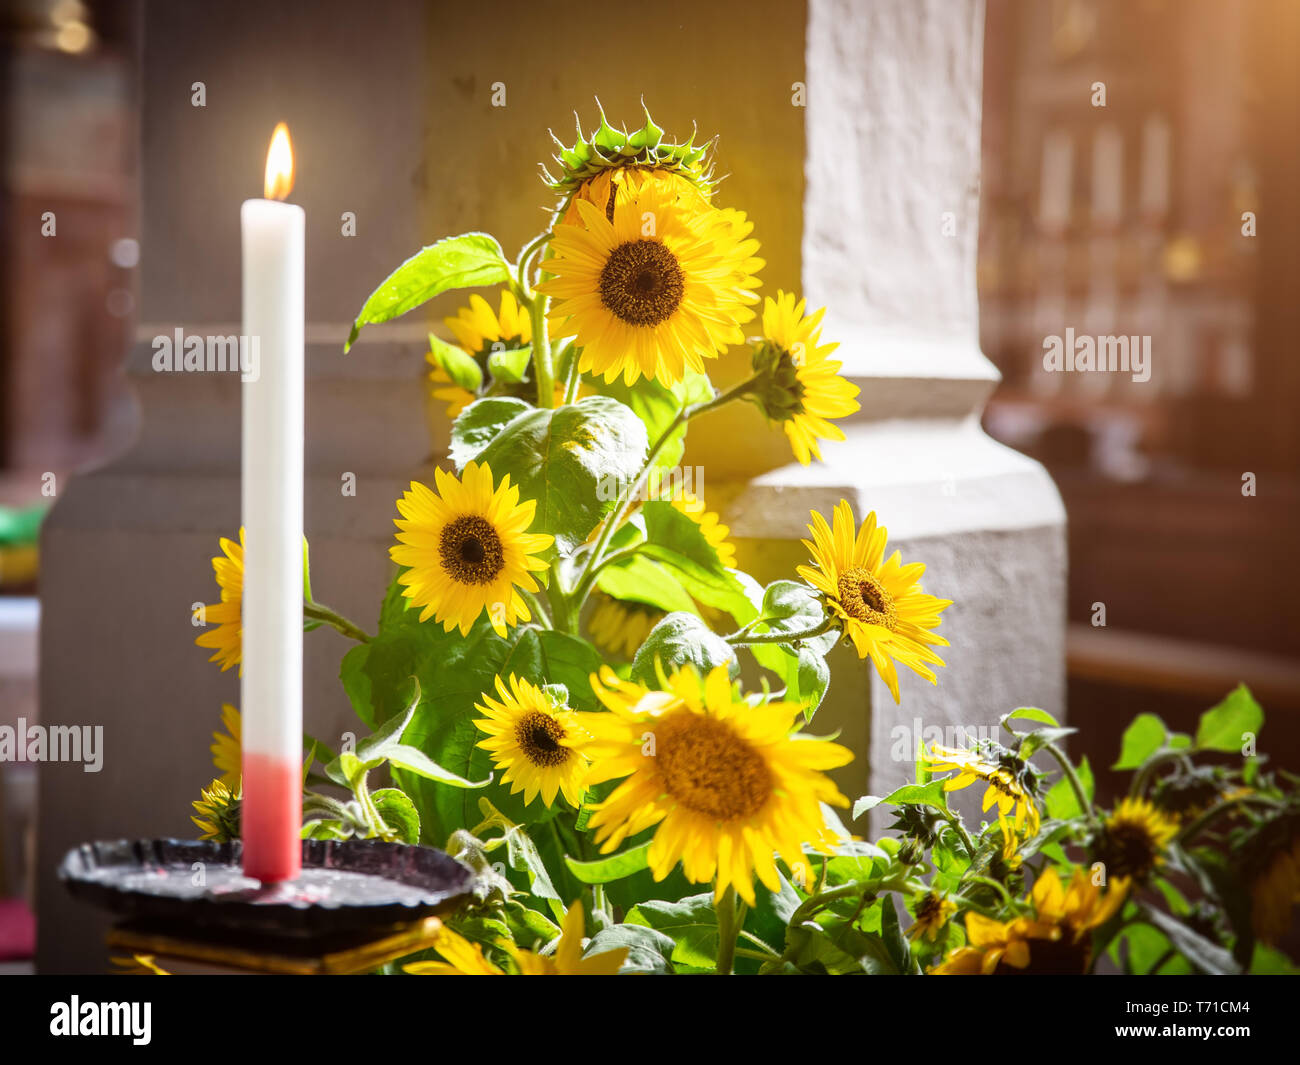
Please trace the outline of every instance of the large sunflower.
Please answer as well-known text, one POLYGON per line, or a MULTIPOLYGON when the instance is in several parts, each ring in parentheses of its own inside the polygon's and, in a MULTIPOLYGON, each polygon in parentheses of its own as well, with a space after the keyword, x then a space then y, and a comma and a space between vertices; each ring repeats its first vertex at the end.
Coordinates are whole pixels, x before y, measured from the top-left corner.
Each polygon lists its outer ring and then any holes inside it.
POLYGON ((1139 883, 1144 882, 1163 861, 1165 848, 1178 831, 1178 820, 1163 813, 1149 800, 1137 798, 1125 798, 1119 802, 1103 824, 1094 844, 1092 857, 1105 865, 1109 875, 1129 877, 1139 883))
POLYGON ((820 513, 812 512, 812 522, 808 527, 814 541, 803 540, 815 566, 798 566, 797 573, 818 591, 839 628, 851 638, 861 659, 869 657, 898 704, 900 697, 895 662, 903 664, 935 685, 938 678, 928 666, 945 664, 930 647, 947 645, 947 640, 931 631, 940 624, 939 614, 952 602, 924 593, 918 581, 926 567, 920 563, 902 564, 898 550, 884 561, 887 529, 877 526, 875 512, 869 513, 857 535, 851 504, 842 500, 835 509, 832 528, 820 513))
MULTIPOLYGON (((986 786, 981 809, 986 811, 996 805, 1000 822, 1014 809, 1014 834, 1023 829, 1027 835, 1036 834, 1040 823, 1040 816, 1035 799, 1037 792, 1037 780, 1033 767, 1005 749, 987 752, 951 748, 931 743, 930 753, 921 755, 931 773, 956 771, 957 775, 945 781, 944 791, 952 792, 982 781, 986 786)), ((1004 821, 1004 857, 1010 845, 1007 826, 1004 821)))
POLYGON ((781 423, 799 463, 808 466, 812 457, 821 458, 818 439, 844 440, 844 433, 826 419, 844 417, 861 409, 856 399, 860 389, 839 375, 842 364, 828 357, 839 345, 820 343, 820 324, 826 308, 805 317, 806 300, 795 301, 794 295, 779 290, 776 299, 768 298, 764 301, 762 342, 756 346, 752 362, 757 379, 751 397, 771 420, 781 423))
MULTIPOLYGON (((581 901, 576 901, 566 911, 560 936, 553 952, 545 956, 507 944, 502 947, 513 961, 519 975, 617 975, 629 952, 628 948, 619 948, 583 958, 584 909, 581 901)), ((444 925, 437 935, 433 947, 445 960, 413 962, 403 967, 405 972, 414 975, 508 975, 502 969, 485 957, 480 946, 469 942, 457 933, 444 925)))
POLYGON ((505 771, 501 782, 512 784, 511 793, 523 792, 526 806, 540 793, 545 806, 551 806, 558 791, 575 808, 581 805, 584 777, 589 763, 581 747, 588 735, 578 722, 578 715, 566 706, 557 706, 547 693, 530 683, 511 674, 508 684, 499 676, 494 680, 499 701, 484 693, 476 707, 487 717, 475 720, 475 725, 489 736, 477 744, 491 753, 494 764, 505 771))
POLYGON ((216 651, 209 660, 220 663, 222 672, 241 663, 242 641, 241 607, 244 570, 244 530, 241 526, 238 543, 223 537, 218 540, 222 555, 213 558, 212 563, 221 598, 219 603, 204 606, 204 620, 209 624, 216 623, 216 628, 205 631, 196 637, 195 644, 216 651))
POLYGON ((823 771, 848 764, 853 754, 841 745, 791 734, 803 707, 796 703, 774 702, 753 705, 734 694, 726 667, 715 668, 703 680, 689 664, 671 675, 667 692, 655 692, 619 678, 607 667, 592 677, 593 690, 611 713, 584 715, 583 722, 594 737, 587 749, 592 761, 588 784, 626 777, 589 819, 604 853, 615 849, 626 837, 657 825, 647 859, 655 879, 662 881, 680 860, 687 879, 697 883, 715 881, 715 899, 731 887, 752 906, 754 875, 773 891, 780 890, 774 852, 793 868, 802 862, 802 843, 822 839, 826 824, 819 803, 848 804, 823 771))
POLYGON ((469 462, 460 479, 440 469, 435 470, 436 492, 416 481, 396 504, 402 517, 395 520, 398 543, 389 548, 392 560, 406 569, 397 577, 410 606, 422 607, 421 622, 432 616, 449 632, 458 626, 464 636, 478 617, 485 610, 497 635, 532 616, 519 590, 534 592, 539 588, 531 573, 546 569, 546 563, 536 556, 553 544, 552 535, 526 533, 535 516, 535 500, 519 501, 519 488, 510 484, 509 474, 496 487, 489 465, 469 462))
POLYGON ((971 910, 965 917, 968 945, 955 950, 931 973, 943 975, 1008 975, 1085 974, 1091 961, 1091 932, 1111 918, 1123 904, 1129 885, 1123 877, 1112 881, 1105 893, 1094 884, 1088 871, 1076 869, 1067 888, 1062 885, 1055 867, 1046 869, 1034 884, 1031 895, 1034 912, 1003 923, 971 910))
POLYGON ((550 315, 556 336, 573 336, 581 351, 579 369, 612 381, 621 375, 628 385, 643 376, 671 385, 682 379, 687 368, 703 373, 704 361, 744 339, 740 325, 754 317, 756 274, 763 262, 753 256, 759 243, 744 236, 748 223, 737 223, 736 216, 716 211, 697 212, 681 209, 676 191, 635 172, 626 178, 627 199, 616 196, 612 221, 596 206, 585 200, 574 201, 583 224, 557 226, 546 270, 556 275, 537 287, 555 299, 550 315))

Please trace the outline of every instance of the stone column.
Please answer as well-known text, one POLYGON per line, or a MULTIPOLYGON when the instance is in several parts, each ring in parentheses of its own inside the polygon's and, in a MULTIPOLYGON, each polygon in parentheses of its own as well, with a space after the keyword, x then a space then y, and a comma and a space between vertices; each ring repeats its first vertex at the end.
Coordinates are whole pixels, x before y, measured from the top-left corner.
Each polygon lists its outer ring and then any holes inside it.
POLYGON ((1059 716, 1064 710, 1065 516, 1056 488, 1041 465, 991 440, 980 427, 981 412, 1000 375, 979 350, 975 272, 979 185, 983 5, 981 0, 809 0, 806 45, 807 108, 802 287, 812 306, 829 306, 824 335, 840 341, 845 373, 861 387, 862 412, 844 425, 847 441, 823 447, 824 464, 790 465, 760 474, 738 491, 724 515, 745 545, 740 561, 766 580, 788 574, 805 553, 799 545, 810 507, 828 515, 840 498, 849 499, 859 517, 874 508, 905 561, 924 561, 926 591, 954 600, 939 630, 950 642, 937 688, 901 668, 901 707, 871 669, 843 646, 831 652, 831 691, 813 727, 820 734, 836 728, 862 758, 840 778, 847 794, 886 793, 910 775, 918 728, 996 728, 999 715, 1022 705, 1038 705, 1059 716))

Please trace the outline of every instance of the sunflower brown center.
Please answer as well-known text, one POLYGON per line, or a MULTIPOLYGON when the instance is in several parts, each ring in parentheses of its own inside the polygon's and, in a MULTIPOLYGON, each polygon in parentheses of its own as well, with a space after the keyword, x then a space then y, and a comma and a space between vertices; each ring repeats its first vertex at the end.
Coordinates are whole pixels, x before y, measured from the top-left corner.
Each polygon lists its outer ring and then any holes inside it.
POLYGON ((1110 876, 1129 876, 1141 882, 1154 870, 1160 856, 1158 845, 1144 825, 1131 822, 1119 822, 1106 826, 1099 857, 1106 866, 1110 876))
POLYGON ((694 812, 723 821, 742 819, 755 815, 770 798, 775 782, 764 757, 727 722, 686 712, 665 720, 656 731, 656 764, 668 792, 674 800, 694 812))
POLYGON ((525 755, 533 765, 546 768, 554 768, 562 765, 568 760, 571 750, 561 744, 566 734, 563 726, 553 718, 539 711, 530 711, 517 722, 515 730, 515 738, 525 755))
POLYGON ((620 244, 611 251, 599 278, 599 292, 602 304, 623 321, 636 326, 655 326, 669 319, 681 303, 684 292, 684 276, 677 259, 670 250, 658 241, 644 239, 620 244))
POLYGON ((869 569, 859 567, 848 570, 839 576, 837 587, 840 604, 848 615, 861 622, 880 625, 892 630, 897 623, 897 612, 892 597, 879 580, 869 569))
POLYGON ((457 583, 479 585, 489 584, 504 568, 503 548, 499 535, 490 522, 478 515, 466 515, 454 519, 445 526, 440 537, 439 550, 443 568, 457 583))

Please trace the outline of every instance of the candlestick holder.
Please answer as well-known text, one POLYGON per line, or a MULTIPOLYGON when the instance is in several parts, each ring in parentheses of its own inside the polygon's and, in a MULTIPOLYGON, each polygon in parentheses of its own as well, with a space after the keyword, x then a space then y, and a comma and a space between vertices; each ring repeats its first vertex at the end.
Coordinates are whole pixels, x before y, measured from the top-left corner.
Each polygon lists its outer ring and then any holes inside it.
POLYGON ((240 841, 222 843, 169 839, 123 840, 87 843, 67 852, 58 874, 71 894, 133 923, 182 930, 271 937, 277 940, 384 932, 455 908, 471 895, 476 875, 461 863, 435 848, 376 841, 302 841, 302 875, 294 881, 265 885, 242 874, 240 841))

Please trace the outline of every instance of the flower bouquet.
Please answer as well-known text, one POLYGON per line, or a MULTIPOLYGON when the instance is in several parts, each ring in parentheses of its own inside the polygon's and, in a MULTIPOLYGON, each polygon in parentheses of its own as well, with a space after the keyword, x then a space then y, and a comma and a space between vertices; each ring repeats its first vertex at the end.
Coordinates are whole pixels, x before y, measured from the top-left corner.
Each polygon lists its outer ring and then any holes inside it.
MULTIPOLYGON (((809 517, 806 565, 765 587, 739 569, 729 532, 680 463, 690 423, 732 402, 751 402, 785 431, 795 458, 808 465, 859 406, 822 331, 822 313, 786 291, 759 299, 760 247, 744 212, 720 203, 708 143, 671 141, 649 116, 634 133, 601 121, 558 151, 546 182, 553 207, 549 227, 510 260, 494 237, 476 232, 437 241, 402 264, 365 300, 349 338, 454 289, 494 288, 445 320, 454 342, 430 335, 428 391, 452 419, 445 464, 395 502, 394 574, 372 634, 314 600, 304 564, 304 626, 330 625, 354 641, 339 676, 368 736, 339 750, 305 737, 303 836, 371 838, 441 846, 479 873, 476 902, 448 919, 436 949, 392 968, 405 973, 1091 973, 1103 957, 1129 972, 1238 971, 1288 968, 1274 944, 1287 928, 1300 878, 1300 804, 1291 775, 1272 771, 1254 747, 1263 713, 1244 687, 1205 714, 1194 737, 1143 714, 1126 733, 1118 767, 1133 772, 1129 796, 1100 810, 1087 761, 1071 762, 1060 745, 1070 731, 1041 709, 1014 709, 1001 719, 1002 740, 915 750, 916 783, 851 803, 827 774, 853 759, 848 748, 809 732, 830 680, 826 654, 839 641, 870 661, 897 701, 899 665, 936 684, 944 600, 922 589, 923 564, 891 552, 876 513, 855 515, 848 502, 809 517), (708 370, 729 346, 749 347, 751 373, 719 392, 708 370), (867 842, 851 826, 877 805, 895 814, 887 835, 867 842), (984 818, 969 824, 949 798, 972 784, 983 789, 984 818)), ((239 713, 229 705, 212 752, 222 773, 193 805, 205 839, 239 836, 239 713)), ((226 670, 239 664, 243 544, 223 539, 214 566, 221 593, 198 640, 226 670)))

